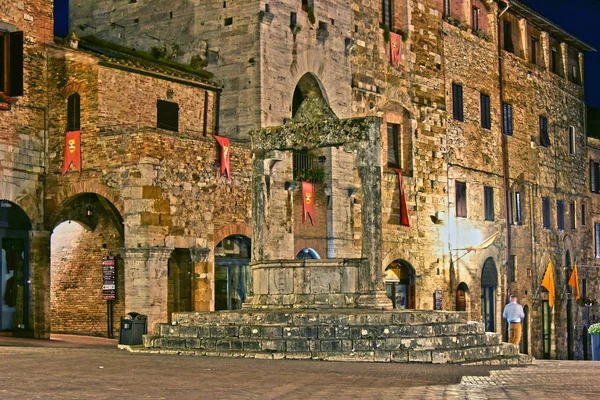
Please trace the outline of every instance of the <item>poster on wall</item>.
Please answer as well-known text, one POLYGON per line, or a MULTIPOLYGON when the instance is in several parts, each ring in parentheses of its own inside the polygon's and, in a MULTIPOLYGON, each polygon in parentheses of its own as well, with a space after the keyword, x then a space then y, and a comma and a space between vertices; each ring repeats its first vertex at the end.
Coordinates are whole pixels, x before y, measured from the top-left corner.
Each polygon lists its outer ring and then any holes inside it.
POLYGON ((116 284, 115 261, 115 256, 104 256, 102 260, 103 285, 102 290, 104 300, 116 300, 116 284))

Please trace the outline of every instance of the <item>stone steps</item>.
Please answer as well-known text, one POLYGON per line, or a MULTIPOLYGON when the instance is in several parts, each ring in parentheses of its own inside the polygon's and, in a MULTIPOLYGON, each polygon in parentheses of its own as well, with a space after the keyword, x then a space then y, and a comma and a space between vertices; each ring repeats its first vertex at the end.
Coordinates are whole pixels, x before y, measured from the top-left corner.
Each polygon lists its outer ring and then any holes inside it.
POLYGON ((245 310, 224 312, 180 313, 174 315, 174 324, 158 324, 154 335, 146 335, 144 339, 145 351, 154 352, 184 354, 225 355, 236 357, 302 359, 385 362, 474 363, 495 359, 518 364, 518 347, 501 342, 501 334, 484 332, 484 326, 480 323, 467 322, 465 313, 453 312, 419 311, 333 310, 287 310, 245 310))

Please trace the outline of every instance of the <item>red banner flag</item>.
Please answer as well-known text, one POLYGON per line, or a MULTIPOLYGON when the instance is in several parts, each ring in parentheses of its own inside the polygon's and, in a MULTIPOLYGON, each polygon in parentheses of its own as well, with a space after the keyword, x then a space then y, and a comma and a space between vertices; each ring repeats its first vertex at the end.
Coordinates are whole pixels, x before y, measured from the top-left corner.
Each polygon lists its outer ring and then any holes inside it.
POLYGON ((306 222, 306 215, 309 214, 312 225, 314 225, 314 211, 315 207, 314 205, 315 201, 314 190, 314 184, 310 182, 302 182, 302 192, 303 206, 302 223, 306 222))
POLYGON ((395 168, 393 169, 398 175, 399 184, 400 200, 400 221, 401 225, 406 226, 410 226, 409 221, 408 211, 403 184, 403 179, 402 174, 400 169, 395 168))
POLYGON ((402 39, 400 35, 392 32, 390 32, 390 43, 391 63, 393 67, 399 68, 401 60, 400 59, 400 48, 402 39))
POLYGON ((72 131, 66 133, 65 139, 64 152, 64 158, 63 162, 62 175, 64 175, 68 170, 72 162, 80 173, 81 171, 81 160, 80 137, 80 131, 72 131))
POLYGON ((231 181, 230 164, 230 149, 229 138, 221 137, 216 135, 215 138, 221 147, 221 153, 220 157, 221 163, 221 176, 226 172, 227 173, 228 181, 231 181))

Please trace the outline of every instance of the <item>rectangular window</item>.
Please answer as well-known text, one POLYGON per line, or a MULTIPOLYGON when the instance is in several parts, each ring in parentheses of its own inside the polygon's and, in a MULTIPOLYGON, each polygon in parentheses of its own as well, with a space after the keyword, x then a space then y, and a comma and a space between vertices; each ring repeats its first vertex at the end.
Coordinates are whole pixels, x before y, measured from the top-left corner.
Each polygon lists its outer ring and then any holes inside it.
POLYGON ((599 182, 600 174, 600 162, 590 161, 590 177, 591 187, 590 189, 592 193, 599 193, 600 191, 600 186, 599 182))
POLYGON ((548 132, 548 125, 547 118, 543 116, 540 116, 539 119, 540 140, 540 144, 544 147, 548 147, 551 145, 548 132))
POLYGON ((481 124, 481 126, 486 129, 491 129, 491 121, 490 100, 490 96, 482 93, 480 95, 481 124))
POLYGON ((467 218, 467 190, 466 183, 457 181, 455 185, 456 195, 456 216, 458 217, 467 218))
POLYGON ((504 21, 503 23, 504 37, 504 50, 511 52, 514 52, 514 48, 512 38, 512 23, 509 21, 504 21))
POLYGON ((531 37, 531 61, 533 64, 537 64, 537 57, 539 45, 539 42, 537 38, 533 37, 531 37))
POLYGON ((393 4, 393 0, 382 0, 382 23, 390 28, 390 30, 394 28, 392 26, 393 20, 392 16, 393 4))
POLYGON ((586 225, 586 208, 585 204, 582 204, 581 207, 581 225, 584 226, 586 225))
POLYGON ((492 187, 484 186, 484 217, 486 221, 494 221, 494 202, 493 189, 492 187))
POLYGON ((600 258, 600 223, 595 223, 594 226, 595 247, 595 258, 600 258))
POLYGON ((472 7, 472 30, 474 31, 478 31, 479 29, 478 16, 479 18, 479 9, 476 7, 472 7))
POLYGON ((564 231, 564 202, 561 200, 557 200, 557 226, 558 230, 563 231, 564 231))
POLYGON ((570 203, 570 212, 569 210, 570 216, 569 214, 570 220, 570 228, 573 230, 577 229, 576 228, 576 217, 575 212, 576 208, 575 203, 576 202, 572 201, 570 203))
POLYGON ((23 95, 23 31, 17 32, 0 32, 0 91, 9 96, 19 96, 23 95))
POLYGON ((177 103, 159 100, 157 102, 157 127, 161 129, 171 130, 177 132, 178 130, 179 106, 177 103))
POLYGON ((550 62, 551 66, 551 72, 558 74, 559 68, 558 70, 559 63, 558 65, 559 60, 558 56, 558 52, 556 48, 552 48, 551 53, 551 58, 550 62))
POLYGON ((512 135, 513 133, 512 111, 512 105, 507 103, 503 103, 503 131, 505 135, 512 135))
POLYGON ((549 198, 545 197, 542 197, 542 202, 543 222, 543 228, 548 229, 552 228, 551 227, 550 218, 550 203, 549 198))
POLYGON ((400 127, 401 126, 397 124, 387 123, 387 145, 388 161, 387 165, 391 168, 400 168, 399 140, 400 127))
POLYGON ((522 214, 521 197, 521 193, 516 191, 515 196, 515 203, 516 223, 518 225, 522 225, 523 223, 522 214))
POLYGON ((455 120, 462 121, 464 120, 463 109, 463 90, 462 86, 454 83, 452 85, 453 111, 453 117, 455 120))
POLYGON ((514 255, 510 255, 509 262, 509 276, 510 282, 516 282, 516 256, 514 255))
POLYGON ((575 153, 575 128, 571 126, 569 128, 569 150, 571 155, 574 155, 575 153))

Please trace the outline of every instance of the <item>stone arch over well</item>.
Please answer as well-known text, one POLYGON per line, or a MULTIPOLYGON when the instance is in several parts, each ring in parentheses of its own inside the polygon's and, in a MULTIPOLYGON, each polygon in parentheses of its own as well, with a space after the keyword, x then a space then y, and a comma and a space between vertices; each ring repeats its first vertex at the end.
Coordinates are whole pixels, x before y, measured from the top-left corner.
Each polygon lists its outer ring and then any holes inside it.
POLYGON ((236 235, 240 235, 245 236, 252 239, 252 229, 246 224, 242 223, 240 224, 229 224, 222 227, 216 231, 213 237, 213 242, 216 245, 224 239, 229 236, 236 235))
POLYGON ((412 309, 416 308, 416 292, 415 288, 416 280, 416 276, 415 271, 411 264, 404 260, 400 259, 391 262, 385 269, 385 277, 386 293, 392 302, 394 308, 399 309, 412 309))

